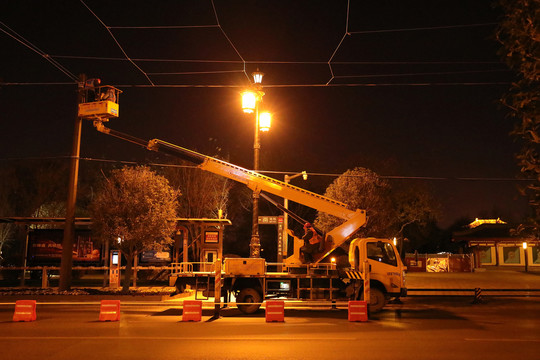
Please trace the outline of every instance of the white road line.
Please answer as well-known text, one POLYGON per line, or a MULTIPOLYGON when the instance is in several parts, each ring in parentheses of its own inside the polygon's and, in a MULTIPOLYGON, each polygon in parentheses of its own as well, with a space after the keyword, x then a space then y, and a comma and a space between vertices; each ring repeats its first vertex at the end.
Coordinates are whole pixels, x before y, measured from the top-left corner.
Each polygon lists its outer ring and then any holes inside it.
POLYGON ((482 342, 480 341, 487 342, 540 342, 540 339, 521 339, 501 338, 466 338, 463 340, 468 341, 473 341, 482 342))
POLYGON ((96 337, 56 336, 34 336, 30 337, 26 336, 15 337, 5 336, 0 337, 0 344, 4 341, 23 340, 27 341, 32 340, 103 340, 107 341, 130 340, 150 340, 154 341, 159 340, 168 341, 172 340, 193 341, 323 341, 355 341, 359 339, 355 337, 293 337, 270 337, 266 336, 254 337, 174 337, 156 337, 134 336, 106 337, 102 336, 96 337))

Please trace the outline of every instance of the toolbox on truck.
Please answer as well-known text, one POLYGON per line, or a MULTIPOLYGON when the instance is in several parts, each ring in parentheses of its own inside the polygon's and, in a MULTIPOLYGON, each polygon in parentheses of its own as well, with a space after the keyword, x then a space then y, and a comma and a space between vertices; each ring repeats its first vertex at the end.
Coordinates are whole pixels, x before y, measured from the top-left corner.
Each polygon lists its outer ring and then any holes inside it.
POLYGON ((225 274, 230 275, 261 275, 265 274, 265 258, 225 258, 224 260, 225 274))

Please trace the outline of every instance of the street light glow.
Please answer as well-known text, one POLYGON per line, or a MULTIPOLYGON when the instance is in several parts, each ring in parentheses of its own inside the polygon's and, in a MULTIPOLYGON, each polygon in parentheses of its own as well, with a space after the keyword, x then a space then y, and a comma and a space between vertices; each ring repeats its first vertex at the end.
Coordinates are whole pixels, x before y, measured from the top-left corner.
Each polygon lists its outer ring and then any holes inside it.
POLYGON ((252 74, 254 81, 255 84, 260 84, 262 83, 262 79, 264 75, 264 73, 257 70, 256 72, 252 73, 252 74))
POLYGON ((259 127, 260 131, 265 132, 269 131, 271 124, 271 119, 272 115, 271 114, 267 112, 262 112, 264 113, 260 113, 259 118, 259 127))
POLYGON ((524 250, 526 250, 528 245, 527 242, 523 242, 522 245, 524 250))
POLYGON ((246 113, 252 113, 254 112, 256 107, 257 97, 255 93, 251 91, 245 91, 241 94, 242 96, 242 110, 246 113))

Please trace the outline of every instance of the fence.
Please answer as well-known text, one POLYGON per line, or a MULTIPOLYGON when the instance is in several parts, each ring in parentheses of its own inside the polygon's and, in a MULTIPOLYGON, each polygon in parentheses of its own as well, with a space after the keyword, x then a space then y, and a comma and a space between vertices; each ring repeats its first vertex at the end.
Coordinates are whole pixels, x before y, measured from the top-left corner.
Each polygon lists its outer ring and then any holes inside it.
MULTIPOLYGON (((9 286, 16 286, 15 282, 19 281, 18 285, 23 286, 29 283, 36 287, 37 281, 41 282, 40 286, 44 288, 49 287, 52 279, 57 277, 60 270, 60 266, 29 266, 25 267, 0 267, 0 281, 9 286)), ((110 267, 106 266, 73 266, 72 279, 77 280, 89 274, 94 274, 91 278, 88 275, 86 280, 80 280, 91 286, 98 285, 107 286, 110 267)), ((167 280, 172 267, 168 266, 139 266, 132 267, 133 273, 132 279, 135 287, 137 279, 145 281, 154 282, 161 281, 160 277, 167 275, 167 279, 163 279, 163 281, 167 280)), ((126 267, 122 266, 120 270, 125 271, 126 267)))
POLYGON ((409 272, 472 272, 474 269, 474 256, 471 254, 427 254, 407 253, 405 256, 405 264, 409 272))

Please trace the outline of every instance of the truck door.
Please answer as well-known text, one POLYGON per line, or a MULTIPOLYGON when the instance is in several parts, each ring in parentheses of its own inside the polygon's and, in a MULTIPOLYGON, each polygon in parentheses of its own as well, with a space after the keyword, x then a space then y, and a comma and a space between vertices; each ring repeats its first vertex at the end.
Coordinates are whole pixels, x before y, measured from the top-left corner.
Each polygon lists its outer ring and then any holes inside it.
POLYGON ((213 271, 214 262, 216 261, 217 257, 217 251, 215 250, 204 250, 203 255, 204 262, 202 265, 202 271, 209 272, 213 271))
POLYGON ((366 255, 371 266, 371 276, 372 280, 377 280, 381 282, 389 293, 400 293, 403 282, 402 273, 403 267, 395 248, 389 241, 384 241, 373 239, 373 241, 368 241, 366 244, 366 255))

